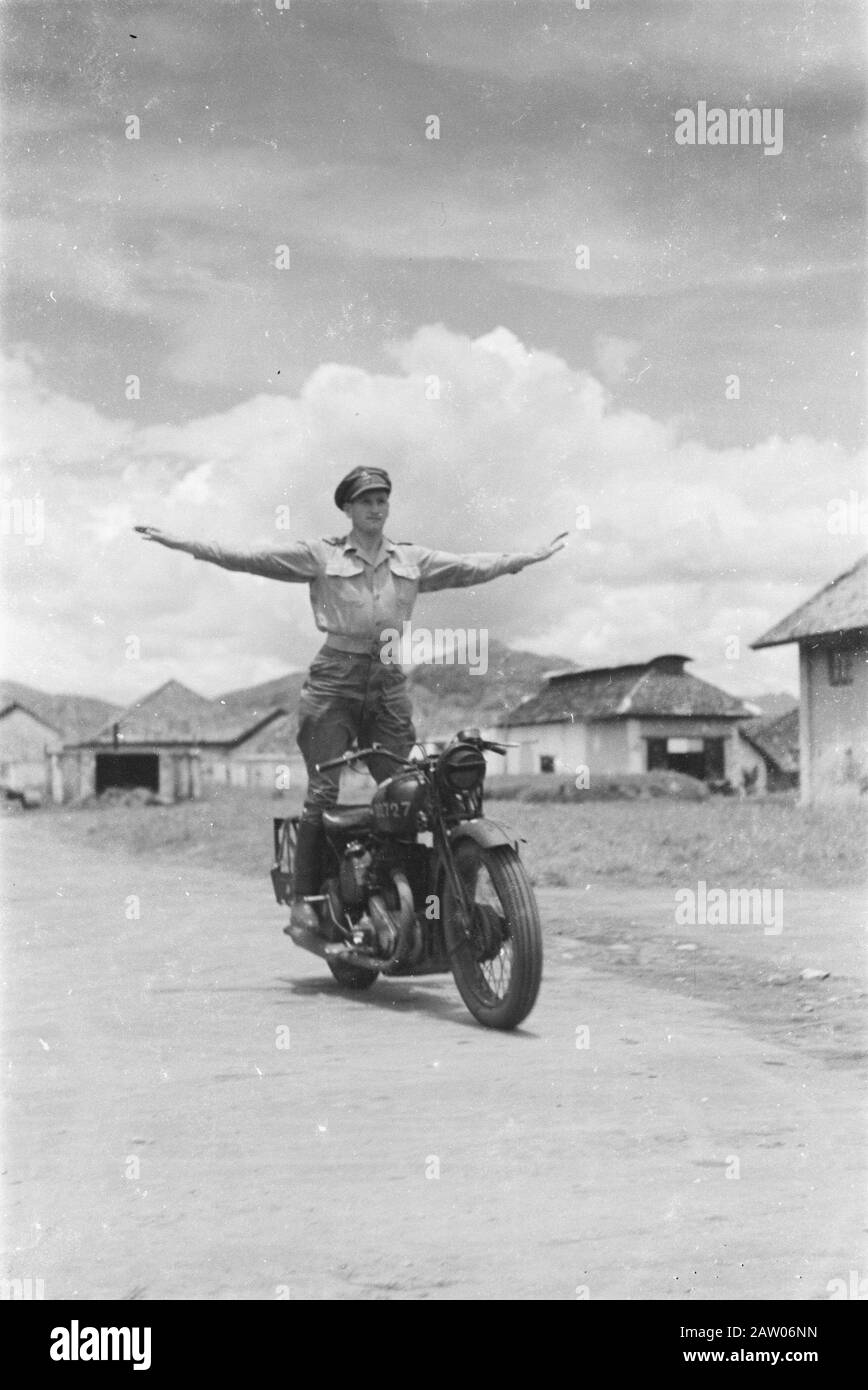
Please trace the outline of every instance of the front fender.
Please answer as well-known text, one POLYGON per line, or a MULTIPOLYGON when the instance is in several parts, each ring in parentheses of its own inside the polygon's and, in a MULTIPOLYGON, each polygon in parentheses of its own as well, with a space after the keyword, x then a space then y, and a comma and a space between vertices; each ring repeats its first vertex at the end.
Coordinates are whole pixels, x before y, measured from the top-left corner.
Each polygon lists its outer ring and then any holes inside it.
POLYGON ((486 818, 477 818, 472 820, 462 821, 449 829, 448 836, 451 847, 456 847, 462 839, 471 839, 484 848, 492 848, 503 845, 511 847, 518 853, 523 837, 517 836, 507 827, 496 821, 486 818))

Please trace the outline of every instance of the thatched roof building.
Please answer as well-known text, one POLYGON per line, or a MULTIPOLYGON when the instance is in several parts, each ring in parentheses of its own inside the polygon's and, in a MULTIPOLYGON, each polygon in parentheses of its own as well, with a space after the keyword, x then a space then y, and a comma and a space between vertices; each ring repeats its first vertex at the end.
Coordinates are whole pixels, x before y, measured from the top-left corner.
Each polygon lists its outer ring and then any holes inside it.
POLYGON ((739 699, 686 672, 683 667, 691 658, 678 654, 664 654, 647 662, 561 673, 550 676, 541 691, 525 700, 501 722, 512 728, 534 724, 649 717, 745 719, 755 711, 739 699))

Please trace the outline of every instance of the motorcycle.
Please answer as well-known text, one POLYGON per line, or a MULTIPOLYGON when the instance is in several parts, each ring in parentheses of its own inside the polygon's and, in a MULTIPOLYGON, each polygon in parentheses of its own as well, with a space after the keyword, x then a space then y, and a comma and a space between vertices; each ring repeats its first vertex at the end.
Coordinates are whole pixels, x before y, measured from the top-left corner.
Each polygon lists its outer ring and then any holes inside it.
MULTIPOLYGON (((324 812, 319 894, 304 899, 316 907, 320 928, 315 932, 286 927, 295 944, 323 958, 341 987, 366 991, 379 978, 451 973, 467 1008, 482 1025, 501 1030, 516 1028, 528 1015, 536 1002, 542 971, 542 937, 535 895, 519 856, 519 837, 482 814, 487 751, 504 754, 506 746, 484 740, 477 729, 462 730, 442 751, 415 759, 401 757, 375 744, 320 764, 319 770, 357 763, 375 753, 393 760, 399 770, 377 786, 370 805, 338 805, 324 812)), ((274 855, 271 877, 277 903, 291 905, 298 816, 273 821, 274 855)))

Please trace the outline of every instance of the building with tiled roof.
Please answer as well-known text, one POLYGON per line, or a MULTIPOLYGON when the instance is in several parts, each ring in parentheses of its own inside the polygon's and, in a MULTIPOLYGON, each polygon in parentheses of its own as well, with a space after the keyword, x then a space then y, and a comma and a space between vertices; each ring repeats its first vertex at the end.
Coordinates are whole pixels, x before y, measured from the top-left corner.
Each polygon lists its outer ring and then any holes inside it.
POLYGON ((800 656, 800 792, 803 803, 856 799, 868 793, 868 554, 751 644, 756 649, 797 642, 800 656))
POLYGON ((854 565, 827 585, 752 644, 754 650, 795 642, 840 637, 843 633, 868 632, 868 553, 854 565))
POLYGON ((255 711, 227 708, 219 701, 209 700, 176 680, 170 680, 115 715, 91 737, 77 742, 67 742, 60 753, 53 755, 52 780, 55 801, 79 800, 115 788, 141 787, 168 801, 199 796, 203 779, 247 784, 247 773, 230 775, 229 766, 255 738, 277 722, 286 720, 286 710, 279 706, 255 711))
POLYGON ((550 676, 539 692, 523 701, 501 721, 500 732, 504 740, 520 745, 509 751, 506 772, 575 772, 579 775, 646 772, 661 769, 676 770, 711 783, 738 780, 739 761, 735 730, 739 723, 756 715, 756 708, 685 671, 689 658, 680 654, 664 654, 646 662, 561 673, 550 676))

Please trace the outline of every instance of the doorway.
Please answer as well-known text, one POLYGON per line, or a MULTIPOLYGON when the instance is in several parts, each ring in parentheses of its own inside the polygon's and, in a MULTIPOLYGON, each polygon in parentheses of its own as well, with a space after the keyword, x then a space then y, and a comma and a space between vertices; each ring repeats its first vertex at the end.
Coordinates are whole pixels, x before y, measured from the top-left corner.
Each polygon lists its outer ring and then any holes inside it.
POLYGON ((647 771, 662 770, 678 772, 702 781, 722 781, 724 777, 725 758, 724 751, 725 740, 721 737, 705 738, 674 737, 670 738, 650 737, 646 739, 647 745, 647 771))
POLYGON ((109 788, 126 788, 143 787, 155 793, 159 791, 159 759, 157 753, 98 753, 96 757, 95 788, 97 796, 109 788))

